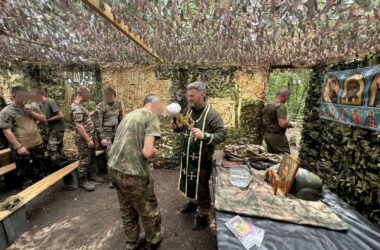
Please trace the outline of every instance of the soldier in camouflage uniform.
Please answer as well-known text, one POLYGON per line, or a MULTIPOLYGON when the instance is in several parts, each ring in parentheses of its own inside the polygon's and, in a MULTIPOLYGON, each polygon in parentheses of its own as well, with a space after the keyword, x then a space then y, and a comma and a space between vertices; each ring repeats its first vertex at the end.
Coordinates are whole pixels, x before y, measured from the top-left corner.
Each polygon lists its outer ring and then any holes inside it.
POLYGON ((37 122, 45 122, 46 118, 37 108, 25 104, 28 97, 28 93, 25 88, 17 86, 11 89, 13 104, 6 107, 0 112, 0 126, 9 142, 11 147, 12 157, 16 165, 16 171, 12 173, 16 183, 13 183, 24 188, 32 184, 33 180, 36 181, 45 176, 46 172, 45 165, 45 148, 41 137, 38 131, 37 122))
POLYGON ((268 104, 264 107, 263 114, 263 121, 266 131, 264 138, 267 145, 267 149, 269 153, 282 154, 286 153, 290 154, 290 148, 288 140, 285 134, 287 129, 295 126, 287 120, 287 113, 285 105, 289 98, 289 91, 286 89, 281 89, 277 91, 277 93, 274 102, 268 104))
POLYGON ((78 149, 79 167, 78 165, 79 179, 79 184, 81 188, 87 191, 93 191, 95 188, 95 183, 102 183, 103 183, 103 179, 95 174, 95 164, 96 160, 94 138, 95 137, 94 124, 90 116, 89 112, 83 105, 90 97, 90 90, 84 86, 80 86, 77 91, 77 94, 74 101, 71 106, 70 120, 75 127, 75 142, 78 149))
MULTIPOLYGON (((101 147, 105 150, 107 161, 109 157, 109 152, 113 142, 118 125, 121 121, 123 117, 123 112, 120 103, 115 102, 116 95, 116 91, 111 87, 107 87, 104 92, 105 100, 97 105, 95 112, 96 116, 96 130, 101 147)), ((110 187, 113 188, 112 182, 110 182, 110 187)))
MULTIPOLYGON (((9 147, 9 145, 8 141, 5 136, 2 130, 0 130, 0 149, 4 149, 9 147)), ((0 112, 7 106, 6 102, 2 96, 0 96, 0 112)))
POLYGON ((160 125, 157 115, 162 112, 162 106, 158 98, 153 95, 149 95, 144 100, 144 108, 135 110, 129 113, 121 122, 117 130, 113 146, 112 146, 108 163, 110 180, 114 183, 117 193, 120 205, 120 209, 126 237, 126 249, 136 249, 140 246, 142 241, 139 237, 140 231, 140 218, 145 232, 146 243, 144 249, 156 249, 163 236, 161 228, 161 217, 153 187, 153 180, 151 176, 148 162, 148 158, 156 157, 158 153, 154 146, 155 140, 161 136, 160 125))
POLYGON ((46 122, 39 124, 40 133, 43 139, 55 169, 59 168, 60 164, 61 163, 66 160, 63 150, 64 124, 63 120, 64 116, 59 107, 54 99, 48 98, 45 95, 45 91, 39 88, 33 89, 34 98, 41 111, 46 117, 46 122))

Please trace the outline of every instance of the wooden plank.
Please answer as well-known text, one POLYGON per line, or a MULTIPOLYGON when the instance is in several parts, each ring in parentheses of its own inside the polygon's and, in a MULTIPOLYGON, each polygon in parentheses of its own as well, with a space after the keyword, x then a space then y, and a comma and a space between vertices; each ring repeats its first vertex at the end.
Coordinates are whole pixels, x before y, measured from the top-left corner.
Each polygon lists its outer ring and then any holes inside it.
POLYGON ((0 167, 0 176, 5 175, 7 173, 12 171, 16 169, 16 167, 15 163, 11 163, 13 164, 6 165, 8 166, 0 167))
MULTIPOLYGON (((18 194, 21 199, 21 203, 20 206, 24 205, 46 190, 47 189, 55 184, 73 171, 78 167, 79 162, 77 161, 76 161, 57 171, 41 180, 24 190, 19 193, 18 194)), ((0 211, 0 221, 1 221, 8 216, 14 212, 10 211, 6 210, 8 211, 0 211)), ((96 156, 102 155, 104 152, 103 150, 100 150, 96 151, 96 156)))
POLYGON ((116 19, 112 9, 108 4, 104 3, 104 10, 101 8, 99 0, 83 0, 81 1, 87 5, 87 6, 93 10, 110 23, 116 28, 124 34, 136 44, 144 50, 158 61, 162 63, 163 63, 163 60, 141 39, 139 35, 134 34, 130 29, 123 21, 119 22, 118 23, 116 19))
MULTIPOLYGON (((76 162, 72 163, 41 180, 24 190, 17 194, 21 197, 21 202, 20 206, 24 205, 31 200, 43 192, 47 189, 55 184, 64 177, 69 174, 77 168, 79 163, 77 160, 76 162)), ((0 221, 7 217, 14 212, 10 211, 6 210, 7 211, 0 211, 0 221)))
POLYGON ((8 147, 7 149, 0 150, 0 167, 6 166, 12 163, 12 156, 11 151, 8 147))

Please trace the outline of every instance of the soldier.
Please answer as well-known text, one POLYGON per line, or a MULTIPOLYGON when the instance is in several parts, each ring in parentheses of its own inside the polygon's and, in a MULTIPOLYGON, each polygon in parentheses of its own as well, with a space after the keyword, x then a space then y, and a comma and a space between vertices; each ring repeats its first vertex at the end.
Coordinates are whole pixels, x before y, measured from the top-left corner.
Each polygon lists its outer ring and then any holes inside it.
POLYGON ((52 161, 54 168, 58 169, 62 162, 66 160, 63 150, 64 124, 63 120, 64 116, 59 107, 54 99, 47 98, 45 93, 43 89, 39 88, 34 88, 33 92, 35 100, 41 111, 46 117, 46 122, 41 124, 42 130, 40 127, 40 131, 43 138, 50 157, 52 161))
POLYGON ((287 113, 286 108, 284 104, 288 101, 289 97, 289 90, 284 88, 278 90, 276 96, 274 102, 268 104, 264 107, 263 112, 263 121, 266 131, 264 139, 267 145, 267 149, 269 153, 283 154, 286 153, 290 154, 290 148, 289 143, 285 134, 286 130, 295 126, 287 120, 287 113))
MULTIPOLYGON (((0 130, 0 149, 4 149, 9 147, 9 145, 8 141, 5 136, 2 130, 0 130)), ((0 112, 7 106, 6 102, 2 96, 0 96, 0 112)))
POLYGON ((140 217, 145 233, 146 243, 143 249, 156 249, 163 236, 161 229, 161 217, 154 191, 153 180, 150 174, 149 165, 147 159, 155 157, 159 154, 154 146, 156 138, 161 137, 160 124, 157 115, 162 114, 162 106, 158 97, 154 95, 148 95, 144 100, 144 107, 131 112, 123 119, 118 128, 115 137, 114 143, 111 149, 108 163, 110 179, 114 184, 117 191, 127 244, 126 249, 136 249, 140 246, 142 241, 139 237, 140 231, 140 226, 139 219, 140 217))
POLYGON ((88 110, 82 105, 89 100, 90 96, 90 90, 84 86, 80 86, 77 90, 77 94, 74 101, 71 106, 70 120, 75 127, 75 142, 78 149, 79 167, 78 165, 79 179, 79 184, 81 188, 87 191, 92 191, 95 189, 95 185, 92 181, 96 183, 103 183, 103 179, 95 174, 95 165, 96 160, 94 138, 95 135, 94 130, 94 125, 88 110))
POLYGON ((25 188, 32 184, 33 179, 36 180, 42 178, 46 173, 44 168, 45 148, 37 126, 37 121, 41 122, 45 122, 46 118, 38 109, 25 104, 28 97, 28 93, 25 88, 18 86, 11 88, 11 93, 13 104, 6 107, 0 112, 0 127, 3 131, 10 144, 12 153, 12 157, 16 165, 16 170, 15 174, 17 179, 17 185, 25 188))
POLYGON ((201 230, 207 227, 209 223, 208 219, 211 206, 211 201, 209 184, 213 163, 213 156, 216 144, 222 143, 225 139, 226 134, 222 118, 216 110, 211 107, 206 101, 206 87, 204 83, 200 82, 195 82, 187 85, 187 99, 190 107, 186 112, 188 119, 188 125, 179 128, 177 124, 172 123, 172 128, 179 132, 183 132, 181 159, 181 166, 179 188, 190 201, 187 205, 180 210, 181 213, 194 212, 198 209, 192 229, 195 230, 201 230))
MULTIPOLYGON (((116 91, 111 87, 107 87, 104 91, 105 100, 97 105, 95 112, 96 114, 96 129, 98 137, 99 138, 101 147, 105 149, 106 155, 107 161, 109 157, 109 152, 112 145, 117 128, 123 117, 123 112, 120 103, 115 102, 116 95, 116 91)), ((108 185, 113 188, 112 182, 108 185)))

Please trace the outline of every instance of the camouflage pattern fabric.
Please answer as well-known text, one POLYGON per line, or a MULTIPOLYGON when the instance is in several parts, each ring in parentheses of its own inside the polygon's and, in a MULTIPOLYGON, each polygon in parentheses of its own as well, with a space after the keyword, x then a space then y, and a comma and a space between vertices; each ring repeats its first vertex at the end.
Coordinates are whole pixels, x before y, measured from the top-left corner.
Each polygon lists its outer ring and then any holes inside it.
POLYGON ((75 123, 78 123, 82 125, 89 136, 93 139, 94 139, 94 124, 90 116, 90 114, 88 110, 83 106, 79 104, 73 103, 71 106, 70 119, 71 123, 75 128, 75 123))
POLYGON ((16 175, 14 180, 21 183, 27 179, 36 181, 44 177, 47 173, 46 156, 46 151, 45 146, 42 142, 40 145, 28 149, 29 153, 28 155, 19 155, 16 149, 11 149, 12 158, 16 165, 16 169, 15 173, 11 173, 16 175))
POLYGON ((139 220, 140 218, 145 232, 145 237, 147 242, 155 244, 159 243, 162 240, 163 234, 161 230, 161 216, 154 190, 154 186, 153 179, 149 176, 126 175, 119 171, 110 169, 109 172, 110 179, 117 191, 117 194, 120 205, 121 216, 127 243, 127 249, 132 249, 133 245, 137 245, 140 233, 140 226, 139 220))
POLYGON ((95 121, 95 126, 97 134, 99 140, 106 139, 107 141, 107 147, 105 148, 106 156, 108 159, 110 151, 117 129, 117 128, 123 117, 123 113, 122 108, 119 102, 116 102, 112 104, 109 104, 105 102, 102 102, 97 105, 95 112, 96 116, 95 121))
POLYGON ((253 177, 249 188, 243 190, 231 185, 229 180, 228 169, 219 166, 216 168, 215 189, 215 208, 220 211, 231 212, 248 216, 253 216, 288 222, 297 224, 314 226, 326 228, 333 230, 347 230, 349 226, 334 213, 330 209, 327 205, 319 201, 318 202, 301 200, 289 195, 288 197, 275 196, 271 185, 265 182, 265 171, 261 171, 250 169, 253 177))
MULTIPOLYGON (((54 121, 47 123, 39 123, 39 127, 40 133, 43 139, 51 159, 55 163, 59 163, 66 158, 64 154, 63 148, 64 124, 63 119, 59 121, 54 121)), ((48 98, 39 105, 40 110, 46 117, 48 119, 56 115, 60 110, 58 105, 55 100, 48 98)))
MULTIPOLYGON (((95 148, 89 149, 87 143, 82 137, 76 130, 75 141, 78 151, 78 156, 79 164, 78 169, 79 177, 86 177, 90 174, 95 173, 95 168, 94 164, 96 159, 95 148)), ((77 123, 81 124, 85 130, 92 140, 94 140, 94 125, 89 113, 89 112, 86 108, 79 104, 73 103, 71 107, 70 119, 74 127, 76 122, 77 123)))
POLYGON ((90 174, 94 174, 95 172, 95 165, 96 159, 95 148, 89 148, 86 141, 84 140, 79 136, 75 136, 75 142, 78 149, 78 162, 79 160, 78 173, 79 177, 86 177, 90 174))
POLYGON ((46 146, 50 157, 53 163, 59 163, 65 160, 66 159, 64 151, 63 141, 64 135, 64 131, 53 131, 48 135, 48 140, 46 146))
MULTIPOLYGON (((0 114, 0 128, 4 129, 5 128, 11 128, 18 141, 24 146, 28 148, 31 148, 39 145, 43 142, 38 130, 37 121, 23 108, 18 107, 14 105, 9 105, 2 110, 0 114)), ((37 107, 32 106, 32 110, 36 112, 41 113, 37 107)))
MULTIPOLYGON (((0 150, 3 149, 7 148, 9 147, 9 143, 2 130, 1 128, 0 130, 0 150)), ((3 97, 1 95, 0 98, 0 113, 7 105, 3 97)))
POLYGON ((226 145, 224 149, 225 157, 231 161, 244 162, 267 161, 274 162, 272 163, 277 163, 281 162, 282 158, 282 154, 275 154, 267 153, 264 147, 263 147, 259 145, 249 144, 245 144, 247 145, 226 145))
POLYGON ((128 175, 149 176, 149 167, 148 160, 144 157, 142 153, 145 137, 150 136, 161 137, 160 124, 158 117, 148 110, 144 109, 138 109, 129 113, 122 121, 118 127, 108 161, 108 165, 109 169, 114 169, 128 175))

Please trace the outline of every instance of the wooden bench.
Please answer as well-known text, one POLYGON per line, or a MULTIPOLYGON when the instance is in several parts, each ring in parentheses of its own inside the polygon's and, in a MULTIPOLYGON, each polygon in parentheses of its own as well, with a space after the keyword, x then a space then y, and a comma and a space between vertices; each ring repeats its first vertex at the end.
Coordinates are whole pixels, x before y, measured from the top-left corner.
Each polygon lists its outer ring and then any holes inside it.
MULTIPOLYGON (((53 173, 24 190, 17 194, 20 197, 21 201, 16 210, 12 211, 7 210, 5 211, 0 211, 0 249, 3 249, 4 241, 8 247, 12 243, 19 237, 18 236, 25 232, 28 228, 25 212, 25 204, 26 204, 62 179, 69 177, 77 180, 71 180, 74 184, 76 189, 78 185, 77 174, 77 170, 79 162, 77 161, 72 163, 53 173)), ((97 157, 105 153, 100 150, 95 152, 97 157)))
POLYGON ((15 164, 11 163, 13 162, 12 159, 11 151, 8 147, 7 149, 0 150, 0 176, 2 176, 9 172, 10 172, 16 169, 16 168, 15 164))

